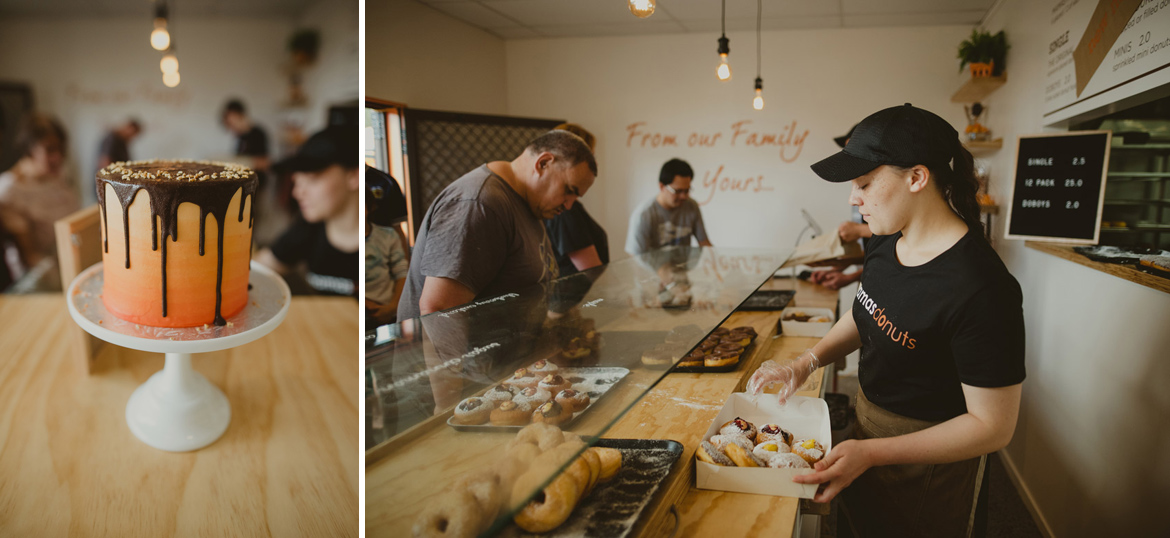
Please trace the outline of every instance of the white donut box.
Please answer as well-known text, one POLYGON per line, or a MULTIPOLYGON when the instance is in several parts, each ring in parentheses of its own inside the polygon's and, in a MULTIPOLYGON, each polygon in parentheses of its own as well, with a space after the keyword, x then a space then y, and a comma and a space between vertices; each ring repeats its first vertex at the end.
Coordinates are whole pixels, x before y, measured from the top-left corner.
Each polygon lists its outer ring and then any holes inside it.
MULTIPOLYGON (((757 428, 769 423, 775 423, 788 430, 798 439, 811 437, 824 445, 826 455, 831 448, 832 441, 828 407, 823 399, 798 396, 792 396, 784 407, 778 403, 774 394, 751 395, 744 393, 732 393, 704 436, 703 441, 717 434, 720 427, 725 423, 739 417, 753 423, 757 428)), ((728 491, 767 495, 795 497, 812 499, 819 485, 794 483, 791 479, 798 475, 812 473, 812 469, 788 469, 727 467, 709 463, 696 459, 696 487, 702 489, 728 491)))
POLYGON ((837 320, 832 310, 823 308, 815 308, 789 307, 781 311, 781 329, 784 336, 821 337, 825 336, 837 320), (828 318, 830 322, 811 322, 789 321, 783 319, 793 312, 802 312, 813 317, 824 316, 828 318))

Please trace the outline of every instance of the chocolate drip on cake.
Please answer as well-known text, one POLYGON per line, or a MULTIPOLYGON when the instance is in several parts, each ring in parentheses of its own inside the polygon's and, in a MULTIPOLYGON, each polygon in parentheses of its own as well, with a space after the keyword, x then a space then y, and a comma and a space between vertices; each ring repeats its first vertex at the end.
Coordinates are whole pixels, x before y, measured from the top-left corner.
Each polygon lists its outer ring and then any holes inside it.
MULTIPOLYGON (((243 166, 221 163, 186 161, 135 161, 114 163, 101 171, 97 177, 97 193, 107 237, 104 247, 108 254, 108 226, 106 222, 104 184, 112 185, 122 207, 126 268, 130 268, 130 248, 128 210, 139 190, 146 190, 150 198, 152 241, 152 250, 159 251, 159 229, 161 225, 162 241, 161 249, 162 315, 167 317, 167 237, 173 242, 178 241, 178 208, 183 203, 193 203, 199 207, 199 256, 205 255, 206 215, 213 215, 217 224, 217 268, 216 299, 214 323, 221 326, 227 324, 221 313, 222 300, 223 254, 224 233, 228 207, 237 190, 242 192, 237 222, 243 222, 244 206, 250 196, 253 200, 258 184, 257 175, 243 166)), ((250 215, 247 227, 252 228, 254 220, 250 215)))

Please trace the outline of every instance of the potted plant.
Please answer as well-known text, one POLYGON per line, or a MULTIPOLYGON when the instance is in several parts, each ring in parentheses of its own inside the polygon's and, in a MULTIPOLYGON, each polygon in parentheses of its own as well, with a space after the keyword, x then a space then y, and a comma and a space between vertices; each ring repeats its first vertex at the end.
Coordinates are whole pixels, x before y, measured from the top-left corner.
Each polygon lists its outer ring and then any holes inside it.
POLYGON ((958 50, 958 57, 961 61, 960 66, 960 72, 970 63, 972 76, 997 76, 1003 73, 1007 51, 1011 47, 1007 44, 1005 33, 1001 31, 994 35, 973 28, 971 36, 960 44, 958 50))

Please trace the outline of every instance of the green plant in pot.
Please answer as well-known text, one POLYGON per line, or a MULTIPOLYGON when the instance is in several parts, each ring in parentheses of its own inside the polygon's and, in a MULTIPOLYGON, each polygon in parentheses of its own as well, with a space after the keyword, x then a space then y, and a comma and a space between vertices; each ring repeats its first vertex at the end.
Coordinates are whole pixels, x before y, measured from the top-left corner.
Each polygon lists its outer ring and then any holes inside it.
POLYGON ((960 71, 970 64, 973 76, 1000 76, 1004 69, 1007 51, 1011 47, 1007 44, 1005 33, 1001 31, 994 35, 974 28, 971 35, 958 46, 958 57, 961 61, 960 66, 960 71))

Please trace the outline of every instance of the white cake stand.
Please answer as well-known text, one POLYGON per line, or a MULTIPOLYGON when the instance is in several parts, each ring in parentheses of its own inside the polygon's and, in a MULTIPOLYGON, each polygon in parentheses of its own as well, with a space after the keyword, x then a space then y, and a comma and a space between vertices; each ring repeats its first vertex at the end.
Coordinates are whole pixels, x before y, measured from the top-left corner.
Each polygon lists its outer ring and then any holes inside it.
POLYGON ((87 269, 72 281, 66 295, 69 313, 83 330, 104 341, 127 348, 166 354, 165 367, 133 392, 126 407, 126 418, 131 432, 143 442, 158 449, 176 452, 196 450, 212 443, 224 433, 231 420, 230 405, 224 393, 191 367, 191 354, 224 350, 248 343, 267 335, 285 319, 290 305, 291 294, 285 281, 271 270, 252 261, 249 277, 248 303, 240 313, 227 319, 228 325, 221 327, 212 325, 188 328, 169 328, 140 325, 117 318, 106 310, 101 298, 104 275, 101 262, 87 269))

